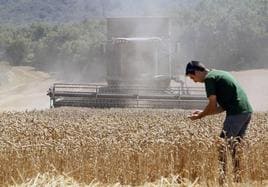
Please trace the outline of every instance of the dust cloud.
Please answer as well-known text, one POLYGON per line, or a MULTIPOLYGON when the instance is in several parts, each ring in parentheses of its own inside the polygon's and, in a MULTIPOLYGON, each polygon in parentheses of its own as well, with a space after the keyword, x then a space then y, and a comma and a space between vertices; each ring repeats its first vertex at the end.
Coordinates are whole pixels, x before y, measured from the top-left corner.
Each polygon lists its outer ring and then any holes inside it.
MULTIPOLYGON (((23 110, 44 109, 49 108, 49 98, 46 94, 47 90, 55 81, 47 74, 43 72, 37 71, 29 67, 11 67, 6 64, 0 63, 0 111, 13 110, 23 110)), ((205 62, 207 59, 201 58, 212 53, 204 48, 202 55, 196 55, 192 54, 192 50, 188 50, 183 46, 191 46, 195 35, 190 33, 182 38, 178 37, 180 33, 180 27, 177 28, 170 28, 167 33, 164 39, 168 39, 172 40, 174 46, 169 46, 170 43, 161 42, 158 50, 163 59, 158 59, 163 65, 157 73, 161 75, 171 73, 175 73, 173 68, 169 63, 170 58, 174 60, 175 65, 184 70, 186 62, 194 58, 205 62), (174 48, 185 48, 185 50, 180 50, 178 54, 170 54, 169 47, 174 48), (165 64, 167 68, 163 68, 165 64), (178 41, 182 43, 175 43, 178 41)), ((94 60, 89 61, 98 57, 90 56, 86 66, 77 68, 76 63, 70 63, 67 58, 65 64, 60 63, 59 67, 48 67, 46 71, 60 71, 59 75, 61 82, 74 83, 96 83, 101 81, 105 81, 106 76, 106 64, 104 59, 94 60)), ((268 69, 253 70, 232 72, 244 88, 255 111, 268 111, 268 82, 266 81, 268 77, 268 69)), ((102 0, 100 4, 99 10, 104 18, 111 17, 118 17, 153 16, 157 15, 158 17, 165 16, 162 7, 167 3, 163 0, 153 1, 151 0, 141 6, 142 4, 137 1, 127 0, 119 6, 110 7, 112 1, 102 0)), ((142 38, 147 37, 162 37, 157 35, 162 30, 166 31, 161 24, 148 27, 148 30, 143 30, 147 28, 142 24, 137 24, 133 32, 123 36, 115 36, 118 37, 142 38), (141 32, 148 33, 153 33, 156 35, 140 35, 141 32)), ((133 51, 141 50, 139 54, 132 53, 134 56, 130 63, 134 63, 138 60, 144 65, 141 69, 137 68, 130 68, 128 72, 133 75, 139 71, 149 72, 153 67, 147 65, 145 60, 141 56, 142 51, 146 57, 150 56, 150 49, 143 49, 136 47, 133 51)), ((80 1, 79 7, 85 7, 89 1, 80 1)), ((213 68, 217 68, 218 64, 214 64, 213 68)), ((267 56, 263 55, 264 63, 267 56)), ((169 74, 169 76, 176 76, 178 75, 169 74)), ((155 62, 152 56, 150 60, 155 62)), ((119 30, 124 30, 120 26, 119 30)), ((189 82, 186 86, 190 86, 189 82)), ((129 58, 130 55, 125 58, 129 58)))
MULTIPOLYGON (((10 111, 41 110, 49 108, 49 98, 46 94, 48 89, 56 80, 52 79, 48 74, 43 72, 37 71, 34 68, 25 66, 19 66, 13 67, 1 62, 0 65, 0 112, 6 111, 10 111)), ((268 111, 268 69, 259 69, 257 70, 251 70, 243 71, 231 72, 236 78, 240 83, 245 90, 254 109, 254 111, 268 111)))
POLYGON ((257 69, 255 70, 239 71, 235 72, 231 72, 237 79, 246 92, 251 103, 253 107, 254 111, 268 111, 268 69, 257 69))

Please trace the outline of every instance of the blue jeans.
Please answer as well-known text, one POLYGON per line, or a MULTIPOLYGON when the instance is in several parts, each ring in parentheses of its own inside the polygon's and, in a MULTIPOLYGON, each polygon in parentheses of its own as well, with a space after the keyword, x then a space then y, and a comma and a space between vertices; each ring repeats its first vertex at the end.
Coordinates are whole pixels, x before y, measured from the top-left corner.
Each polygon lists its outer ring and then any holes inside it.
MULTIPOLYGON (((220 135, 220 137, 226 139, 230 149, 232 156, 233 163, 234 169, 234 176, 235 176, 234 180, 237 182, 241 182, 240 171, 240 161, 239 157, 237 153, 241 140, 244 136, 251 119, 251 113, 243 113, 245 114, 231 115, 227 115, 224 122, 222 131, 220 135)), ((226 161, 227 157, 226 153, 227 149, 225 145, 220 145, 219 149, 219 153, 220 169, 221 173, 219 181, 221 185, 225 179, 226 169, 226 161)))
POLYGON ((251 113, 242 113, 244 114, 232 115, 227 115, 224 122, 223 126, 223 130, 220 135, 221 138, 226 138, 228 139, 232 137, 235 138, 243 138, 247 129, 249 122, 250 124, 251 117, 251 113))

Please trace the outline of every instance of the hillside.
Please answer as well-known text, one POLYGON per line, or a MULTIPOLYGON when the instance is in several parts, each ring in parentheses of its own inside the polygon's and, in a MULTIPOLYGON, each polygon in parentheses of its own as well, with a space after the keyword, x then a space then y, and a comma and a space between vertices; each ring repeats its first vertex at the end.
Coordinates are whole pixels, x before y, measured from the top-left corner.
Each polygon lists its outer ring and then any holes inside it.
POLYGON ((59 22, 70 21, 78 19, 82 19, 88 16, 100 16, 100 9, 98 1, 94 0, 89 1, 79 0, 75 1, 69 0, 56 0, 58 1, 50 0, 25 0, 21 1, 13 0, 0 0, 0 12, 1 22, 10 23, 28 23, 37 21, 54 22, 59 22))
MULTIPOLYGON (((44 67, 49 67, 56 62, 66 62, 80 64, 89 64, 84 59, 95 59, 94 63, 102 61, 99 47, 103 49, 106 33, 105 34, 106 25, 104 19, 98 19, 104 17, 152 16, 167 16, 172 17, 171 27, 170 31, 172 44, 174 48, 172 51, 172 60, 179 64, 185 63, 191 59, 199 60, 214 68, 232 70, 241 70, 261 68, 267 68, 267 33, 268 29, 267 14, 267 1, 238 1, 188 0, 142 0, 138 1, 132 0, 43 0, 0 0, 0 56, 1 60, 9 61, 13 65, 31 65, 44 71, 44 67)), ((60 67, 64 66, 60 63, 60 67)))
MULTIPOLYGON (((0 23, 11 23, 28 24, 32 22, 40 21, 43 22, 62 23, 79 21, 90 18, 95 17, 123 16, 144 15, 161 15, 168 7, 172 7, 175 1, 173 0, 140 0, 142 1, 125 0, 57 0, 0 0, 0 23)), ((183 0, 178 3, 183 3, 187 1, 183 0)))

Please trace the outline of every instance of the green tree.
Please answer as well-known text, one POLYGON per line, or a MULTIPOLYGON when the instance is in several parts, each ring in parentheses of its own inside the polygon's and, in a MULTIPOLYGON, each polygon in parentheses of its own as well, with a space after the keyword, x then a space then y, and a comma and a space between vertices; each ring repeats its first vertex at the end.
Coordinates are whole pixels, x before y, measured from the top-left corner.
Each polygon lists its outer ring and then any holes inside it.
POLYGON ((7 46, 6 51, 7 58, 9 59, 11 64, 14 65, 21 65, 25 64, 26 60, 26 59, 28 55, 29 50, 27 41, 23 39, 18 39, 13 41, 7 46))
POLYGON ((48 27, 50 27, 46 24, 42 23, 33 23, 32 25, 31 23, 30 29, 29 29, 31 33, 31 37, 32 41, 37 41, 47 36, 47 33, 49 29, 48 27))
POLYGON ((176 22, 179 32, 178 40, 180 41, 182 48, 182 53, 186 56, 205 61, 214 67, 217 67, 231 69, 237 69, 257 67, 260 60, 260 51, 266 48, 267 50, 267 42, 259 42, 267 37, 267 28, 268 24, 267 9, 267 0, 201 0, 194 4, 177 7, 176 12, 174 13, 176 22))

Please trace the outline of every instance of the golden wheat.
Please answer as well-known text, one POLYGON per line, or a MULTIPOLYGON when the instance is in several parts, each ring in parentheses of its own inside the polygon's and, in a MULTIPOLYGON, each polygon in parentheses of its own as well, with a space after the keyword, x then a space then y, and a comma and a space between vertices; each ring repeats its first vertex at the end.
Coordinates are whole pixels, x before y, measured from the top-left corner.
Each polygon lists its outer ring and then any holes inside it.
MULTIPOLYGON (((0 184, 4 185, 17 184, 23 184, 47 173, 54 173, 58 175, 65 175, 73 178, 77 183, 89 184, 93 181, 97 181, 103 184, 117 184, 138 185, 147 184, 164 178, 166 180, 175 175, 177 184, 182 184, 186 179, 195 184, 210 185, 216 184, 219 176, 218 147, 221 142, 218 137, 224 118, 223 114, 192 122, 186 118, 190 111, 151 109, 92 109, 70 108, 61 108, 42 111, 10 112, 0 113, 0 184)), ((245 139, 242 157, 242 179, 245 184, 264 185, 268 178, 268 113, 255 113, 245 139)), ((229 161, 227 183, 232 185, 232 166, 229 161)))

